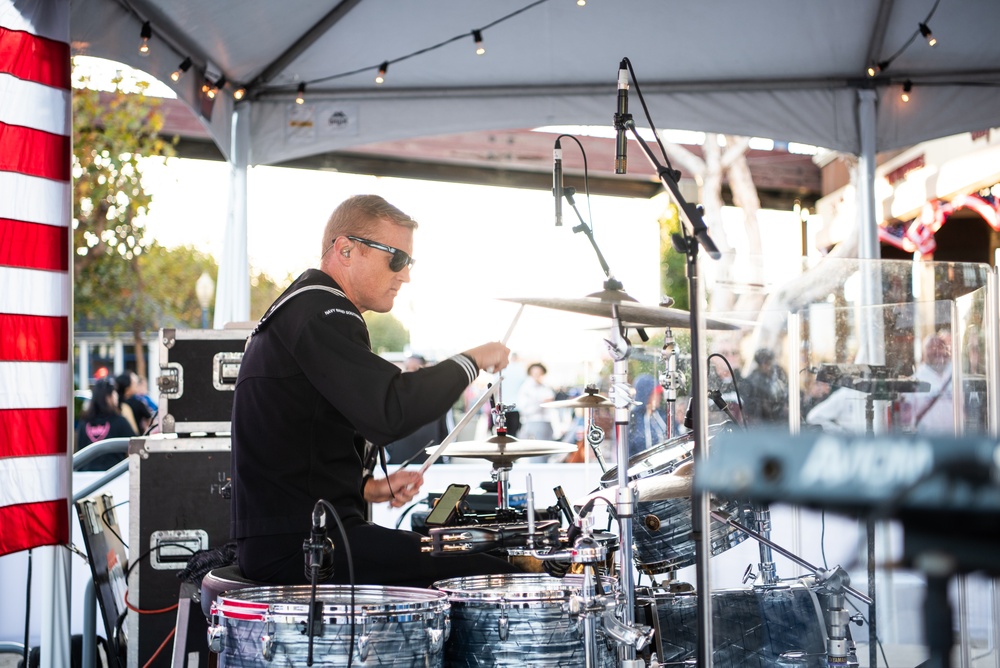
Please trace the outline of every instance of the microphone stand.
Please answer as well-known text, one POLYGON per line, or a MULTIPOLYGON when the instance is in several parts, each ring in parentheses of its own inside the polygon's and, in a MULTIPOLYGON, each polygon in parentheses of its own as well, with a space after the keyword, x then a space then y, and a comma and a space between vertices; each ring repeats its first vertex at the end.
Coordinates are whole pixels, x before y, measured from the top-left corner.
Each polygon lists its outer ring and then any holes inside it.
MULTIPOLYGON (((701 305, 703 289, 698 269, 698 245, 702 246, 712 259, 718 259, 721 254, 709 235, 707 227, 703 220, 701 207, 688 203, 681 194, 677 181, 679 173, 662 166, 648 145, 638 133, 631 115, 625 113, 619 122, 632 134, 656 172, 661 182, 670 193, 680 209, 686 234, 673 236, 674 249, 685 253, 690 311, 693 414, 693 459, 696 472, 708 456, 707 423, 707 411, 703 397, 706 396, 707 374, 703 351, 706 347, 704 314, 701 305)), ((698 630, 697 662, 703 668, 712 668, 713 640, 708 539, 709 535, 709 494, 705 491, 693 491, 692 496, 692 537, 695 545, 698 630)))

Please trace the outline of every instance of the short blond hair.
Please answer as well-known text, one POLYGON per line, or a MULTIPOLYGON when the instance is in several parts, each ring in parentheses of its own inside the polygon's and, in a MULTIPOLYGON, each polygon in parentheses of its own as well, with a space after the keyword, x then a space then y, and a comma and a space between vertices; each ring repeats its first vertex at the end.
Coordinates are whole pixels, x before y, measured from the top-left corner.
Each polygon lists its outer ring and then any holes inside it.
POLYGON ((347 199, 336 208, 328 220, 324 229, 321 247, 321 255, 329 249, 337 238, 348 235, 366 237, 372 234, 381 220, 388 220, 398 225, 414 230, 419 226, 416 221, 378 195, 356 195, 347 199))

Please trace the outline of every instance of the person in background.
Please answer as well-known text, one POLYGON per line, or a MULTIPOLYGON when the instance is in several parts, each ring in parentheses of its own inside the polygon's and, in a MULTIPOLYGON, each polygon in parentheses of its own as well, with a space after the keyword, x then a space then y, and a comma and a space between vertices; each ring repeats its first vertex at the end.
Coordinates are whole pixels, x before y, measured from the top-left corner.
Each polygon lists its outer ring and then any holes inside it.
POLYGON ((629 457, 649 449, 667 440, 667 431, 666 416, 662 403, 662 389, 657 383, 652 375, 645 373, 636 377, 634 384, 636 394, 635 399, 639 404, 631 409, 629 420, 629 457))
POLYGON ((547 369, 543 364, 536 362, 528 366, 526 378, 519 389, 515 404, 519 413, 520 423, 520 428, 517 434, 518 439, 552 440, 554 436, 554 430, 547 409, 542 407, 541 404, 555 400, 555 393, 551 388, 544 384, 543 379, 547 373, 547 369))
POLYGON ((121 413, 130 423, 137 434, 145 434, 149 428, 152 418, 152 413, 139 396, 140 386, 138 375, 132 371, 125 371, 114 379, 119 398, 121 413))
MULTIPOLYGON (((75 450, 78 451, 91 444, 111 438, 137 436, 136 432, 125 418, 121 415, 116 387, 110 380, 99 380, 91 388, 91 399, 76 433, 76 441, 75 450)), ((97 471, 104 471, 125 458, 125 454, 106 454, 98 457, 87 464, 80 470, 97 471)))
MULTIPOLYGON (((412 433, 387 445, 386 449, 390 457, 389 462, 393 464, 400 464, 407 462, 421 464, 430 456, 424 451, 427 447, 439 445, 448 434, 455 424, 449 424, 451 413, 450 409, 438 418, 422 426, 412 433)), ((411 355, 404 363, 404 372, 411 373, 427 366, 425 358, 419 355, 411 355)))
POLYGON ((785 424, 788 419, 788 378, 785 370, 775 363, 775 353, 769 349, 761 348, 754 354, 755 368, 740 385, 744 402, 743 411, 750 427, 771 424, 785 424))

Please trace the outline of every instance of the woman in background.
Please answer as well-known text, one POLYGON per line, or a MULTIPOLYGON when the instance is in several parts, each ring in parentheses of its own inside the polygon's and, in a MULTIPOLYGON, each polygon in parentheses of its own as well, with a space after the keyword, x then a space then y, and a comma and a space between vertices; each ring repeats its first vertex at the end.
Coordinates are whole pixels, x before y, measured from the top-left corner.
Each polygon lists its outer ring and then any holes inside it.
MULTIPOLYGON (((118 396, 114 383, 108 380, 101 380, 92 385, 92 397, 76 435, 76 447, 77 451, 93 443, 111 438, 136 436, 136 432, 125 418, 120 414, 118 396)), ((80 470, 104 471, 123 459, 124 454, 108 454, 97 457, 80 470)))

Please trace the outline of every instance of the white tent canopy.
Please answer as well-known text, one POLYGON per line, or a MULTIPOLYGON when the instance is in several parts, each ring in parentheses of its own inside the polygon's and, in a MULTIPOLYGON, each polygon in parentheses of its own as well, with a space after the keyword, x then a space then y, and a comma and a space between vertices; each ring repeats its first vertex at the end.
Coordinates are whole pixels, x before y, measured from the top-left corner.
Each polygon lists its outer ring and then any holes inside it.
MULTIPOLYGON (((1000 21, 1000 2, 976 0, 882 0, 878 2, 635 0, 592 0, 582 7, 572 0, 364 0, 275 2, 266 0, 74 0, 70 25, 75 52, 112 59, 143 69, 163 81, 189 56, 195 66, 173 87, 198 112, 239 176, 248 164, 268 164, 374 142, 467 131, 575 124, 612 124, 619 60, 629 57, 656 127, 758 136, 816 145, 860 155, 864 174, 873 175, 875 152, 911 145, 927 139, 996 126, 1000 117, 1000 42, 994 36, 1000 21), (229 95, 218 95, 209 114, 201 89, 206 66, 213 81, 224 75, 230 90, 247 85, 248 97, 236 106, 229 95), (138 56, 141 22, 149 20, 153 33, 149 57, 138 56), (486 55, 475 55, 472 30, 481 29, 486 55), (917 30, 925 22, 939 42, 932 49, 917 30), (373 82, 380 63, 390 63, 382 86, 373 82), (870 79, 865 68, 883 62, 889 65, 870 79), (293 102, 301 83, 306 83, 304 105, 293 102), (912 89, 908 104, 899 98, 907 81, 912 89), (246 146, 233 147, 233 136, 245 137, 246 146)), ((633 85, 629 109, 639 127, 647 125, 633 85)), ((861 213, 869 232, 874 229, 874 204, 861 213)))

